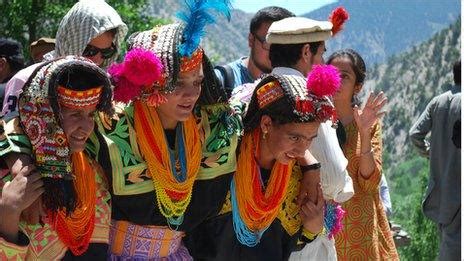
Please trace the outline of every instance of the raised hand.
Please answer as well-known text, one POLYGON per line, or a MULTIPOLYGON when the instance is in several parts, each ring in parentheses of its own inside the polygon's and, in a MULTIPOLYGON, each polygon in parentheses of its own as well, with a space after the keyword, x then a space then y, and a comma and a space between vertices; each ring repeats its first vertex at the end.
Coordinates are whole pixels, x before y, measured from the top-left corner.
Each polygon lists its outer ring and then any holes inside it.
POLYGON ((356 122, 358 129, 361 135, 366 134, 370 134, 370 131, 375 122, 382 117, 386 113, 382 109, 387 103, 387 99, 383 92, 381 92, 377 95, 374 96, 374 92, 371 92, 363 109, 361 109, 356 106, 353 109, 355 122, 356 122))

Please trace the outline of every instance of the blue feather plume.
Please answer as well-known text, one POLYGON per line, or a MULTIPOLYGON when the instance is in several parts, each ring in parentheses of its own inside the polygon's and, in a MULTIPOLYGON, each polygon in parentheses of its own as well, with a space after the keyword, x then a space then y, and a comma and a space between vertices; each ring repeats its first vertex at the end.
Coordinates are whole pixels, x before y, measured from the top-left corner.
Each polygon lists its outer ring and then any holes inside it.
POLYGON ((226 16, 229 21, 231 16, 231 0, 184 0, 187 10, 184 12, 177 13, 177 17, 185 23, 185 26, 182 34, 184 42, 179 47, 179 51, 180 55, 190 57, 194 51, 198 48, 201 40, 205 33, 205 26, 215 22, 215 18, 211 11, 215 11, 226 16))

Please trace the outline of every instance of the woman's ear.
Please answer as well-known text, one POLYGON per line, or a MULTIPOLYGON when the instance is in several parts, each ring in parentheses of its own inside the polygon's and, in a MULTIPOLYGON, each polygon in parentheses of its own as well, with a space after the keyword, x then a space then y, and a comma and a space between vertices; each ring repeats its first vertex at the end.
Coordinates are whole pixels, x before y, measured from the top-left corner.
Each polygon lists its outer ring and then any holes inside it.
POLYGON ((272 119, 267 115, 263 115, 261 118, 260 125, 261 131, 263 134, 268 133, 272 125, 272 119))
POLYGON ((358 83, 356 84, 355 85, 353 90, 353 94, 357 94, 361 91, 362 87, 362 84, 358 83))

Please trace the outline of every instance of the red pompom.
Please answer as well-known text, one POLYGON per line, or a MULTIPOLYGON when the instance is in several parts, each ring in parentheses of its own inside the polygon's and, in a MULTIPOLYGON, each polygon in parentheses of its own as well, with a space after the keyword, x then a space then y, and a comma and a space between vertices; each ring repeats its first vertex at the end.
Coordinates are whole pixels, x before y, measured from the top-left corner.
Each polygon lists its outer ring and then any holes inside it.
POLYGON ((308 76, 307 83, 308 91, 320 97, 323 96, 332 96, 339 89, 341 81, 340 75, 338 70, 335 66, 329 65, 313 65, 311 72, 308 76))
POLYGON ((146 50, 139 48, 135 48, 128 52, 125 57, 124 64, 124 74, 127 79, 137 85, 150 86, 161 77, 163 66, 159 58, 151 51, 146 50))
POLYGON ((329 17, 329 21, 333 24, 332 31, 332 36, 333 36, 343 29, 343 26, 347 19, 348 20, 349 19, 349 15, 345 8, 341 7, 337 7, 337 8, 333 10, 329 17))

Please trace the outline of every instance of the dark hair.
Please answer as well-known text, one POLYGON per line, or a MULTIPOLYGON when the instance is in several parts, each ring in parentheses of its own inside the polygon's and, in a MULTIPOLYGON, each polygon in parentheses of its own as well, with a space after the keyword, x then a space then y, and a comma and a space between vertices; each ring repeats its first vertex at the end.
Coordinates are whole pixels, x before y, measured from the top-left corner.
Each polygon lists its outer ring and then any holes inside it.
POLYGON ((208 58, 204 52, 203 55, 202 65, 204 78, 203 78, 201 91, 200 96, 197 102, 198 104, 203 105, 215 104, 219 102, 223 102, 227 101, 228 96, 226 91, 223 85, 219 81, 214 72, 214 68, 209 58, 208 58))
POLYGON ((250 33, 255 34, 259 29, 263 23, 270 23, 281 20, 288 17, 293 17, 296 15, 284 8, 275 6, 270 6, 261 9, 257 12, 256 13, 251 20, 250 25, 250 33))
POLYGON ((110 116, 115 112, 112 105, 112 91, 110 82, 105 72, 101 69, 94 66, 90 66, 86 63, 80 62, 74 62, 72 63, 66 63, 50 77, 50 83, 56 83, 54 84, 50 84, 49 89, 49 94, 51 98, 50 102, 55 111, 57 111, 57 104, 58 104, 56 91, 57 85, 61 85, 69 89, 81 91, 93 88, 99 86, 103 86, 99 102, 96 110, 104 112, 110 116))
POLYGON ((317 42, 306 43, 296 44, 270 44, 269 56, 271 63, 271 67, 293 67, 298 61, 301 57, 302 49, 305 44, 309 44, 311 54, 316 56, 319 46, 324 42, 321 41, 317 42))
POLYGON ((347 57, 351 62, 351 66, 355 74, 356 78, 355 80, 356 84, 363 84, 366 77, 366 66, 364 61, 360 54, 355 51, 351 49, 342 49, 344 50, 339 50, 331 54, 327 60, 327 64, 329 64, 335 59, 341 57, 347 57))
POLYGON ((456 61, 453 66, 453 76, 455 85, 461 85, 461 60, 457 61, 456 61))
MULTIPOLYGON (((360 54, 355 51, 352 49, 342 49, 344 50, 339 50, 331 54, 327 60, 327 64, 329 64, 335 59, 341 57, 347 57, 351 62, 351 66, 355 74, 356 80, 355 78, 355 83, 358 84, 363 84, 366 77, 366 66, 364 61, 360 54)), ((355 94, 352 99, 352 106, 356 105, 360 106, 361 102, 358 96, 358 95, 355 94)))

